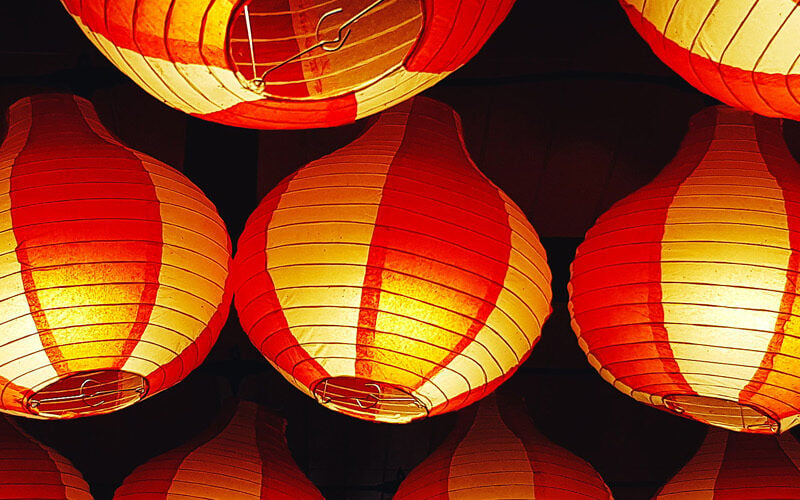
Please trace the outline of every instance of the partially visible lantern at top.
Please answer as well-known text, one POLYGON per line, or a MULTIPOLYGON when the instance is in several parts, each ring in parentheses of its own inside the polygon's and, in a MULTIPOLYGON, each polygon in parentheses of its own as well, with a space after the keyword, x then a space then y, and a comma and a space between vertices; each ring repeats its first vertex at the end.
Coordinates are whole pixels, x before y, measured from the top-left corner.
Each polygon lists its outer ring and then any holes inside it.
POLYGON ((39 418, 68 418, 105 413, 131 404, 177 383, 201 362, 212 347, 227 316, 230 302, 226 287, 231 248, 227 232, 212 203, 182 173, 120 143, 103 127, 89 101, 66 94, 45 94, 20 100, 10 107, 8 135, 0 148, 0 383, 0 411, 39 418))
POLYGON ((229 125, 262 129, 327 127, 345 124, 388 108, 430 87, 466 63, 478 52, 513 6, 515 0, 201 0, 185 1, 61 0, 88 38, 120 69, 154 97, 188 114, 229 125))
POLYGON ((783 432, 800 422, 800 303, 797 286, 800 269, 800 168, 784 145, 780 121, 721 106, 704 110, 691 119, 689 131, 673 161, 649 184, 611 207, 588 232, 575 257, 570 285, 570 304, 575 332, 592 365, 615 387, 640 401, 700 421, 738 431, 769 433, 783 432))
POLYGON ((800 120, 800 11, 797 0, 620 0, 633 25, 659 58, 696 88, 732 106, 749 110, 762 115, 800 120))
POLYGON ((465 148, 457 114, 450 107, 429 99, 417 98, 384 112, 362 136, 349 145, 295 172, 270 192, 247 222, 234 262, 236 305, 242 324, 255 345, 288 380, 327 407, 363 419, 391 422, 403 422, 458 409, 490 393, 527 358, 550 311, 550 271, 538 237, 520 209, 474 166, 465 148))

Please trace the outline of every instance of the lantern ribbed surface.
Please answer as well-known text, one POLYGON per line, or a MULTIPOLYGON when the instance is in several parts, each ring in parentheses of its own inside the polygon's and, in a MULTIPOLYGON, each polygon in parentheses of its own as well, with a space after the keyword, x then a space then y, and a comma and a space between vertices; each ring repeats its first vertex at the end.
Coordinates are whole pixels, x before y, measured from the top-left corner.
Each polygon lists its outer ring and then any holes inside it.
POLYGON ((783 142, 781 122, 721 106, 703 110, 692 118, 688 133, 673 161, 649 184, 611 207, 588 232, 571 267, 570 302, 574 330, 591 363, 609 383, 635 399, 700 421, 739 431, 777 434, 797 424, 800 413, 800 347, 797 282, 800 259, 800 169, 783 142))
POLYGON ((104 413, 129 405, 175 384, 202 362, 214 343, 229 311, 230 294, 225 290, 231 251, 227 232, 212 203, 180 172, 119 142, 102 125, 89 101, 66 94, 45 94, 19 100, 9 109, 9 131, 0 151, 0 324, 0 411, 42 418, 68 418, 104 413))
POLYGON ((251 402, 230 400, 224 407, 218 419, 201 435, 189 443, 152 459, 134 470, 117 490, 113 499, 136 500, 202 498, 212 500, 323 500, 322 495, 297 466, 289 451, 284 434, 286 421, 251 402))
POLYGON ((590 464, 551 442, 536 429, 521 401, 493 395, 459 413, 457 425, 445 441, 432 455, 410 472, 394 496, 394 500, 499 499, 586 499, 609 500, 613 498, 607 486, 590 464))
POLYGON ((800 11, 797 0, 620 0, 632 24, 658 57, 696 88, 731 106, 746 109, 767 116, 800 119, 800 11))
POLYGON ((778 437, 762 436, 740 433, 734 433, 712 428, 695 455, 653 498, 659 500, 700 500, 704 499, 733 500, 794 499, 800 498, 800 445, 792 435, 787 433, 778 437))
POLYGON ((89 487, 81 474, 68 459, 31 437, 6 417, 0 416, 0 498, 9 499, 72 500, 92 500, 89 487))
POLYGON ((515 0, 226 0, 196 0, 192 2, 171 0, 61 0, 63 4, 85 34, 110 61, 145 90, 163 102, 186 113, 223 124, 254 128, 310 128, 342 125, 391 107, 435 84, 473 58, 509 12, 515 0))
POLYGON ((490 393, 527 358, 550 311, 550 272, 539 238, 519 208, 474 166, 464 146, 458 115, 450 107, 429 99, 416 98, 382 114, 366 133, 349 145, 295 172, 270 192, 250 218, 240 239, 233 270, 239 317, 252 342, 290 382, 331 409, 369 420, 404 422, 460 408, 490 393))

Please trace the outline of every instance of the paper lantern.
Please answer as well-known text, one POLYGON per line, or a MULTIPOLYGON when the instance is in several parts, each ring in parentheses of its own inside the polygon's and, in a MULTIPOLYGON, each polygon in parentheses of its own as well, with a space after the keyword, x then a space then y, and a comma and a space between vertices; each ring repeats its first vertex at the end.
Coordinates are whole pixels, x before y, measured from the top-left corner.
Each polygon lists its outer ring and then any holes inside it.
POLYGON ((658 57, 697 89, 734 107, 746 109, 767 116, 800 119, 800 13, 794 0, 620 0, 632 24, 658 57))
POLYGON ((253 403, 229 401, 215 423, 192 442, 152 459, 134 470, 115 493, 114 499, 182 499, 186 498, 254 500, 314 500, 323 498, 317 489, 298 468, 289 451, 284 435, 285 421, 253 403))
POLYGON ((289 381, 327 407, 359 418, 389 422, 402 422, 457 409, 491 392, 527 358, 550 311, 550 272, 538 237, 519 208, 475 167, 465 149, 458 116, 450 107, 429 99, 417 98, 382 114, 375 124, 353 143, 305 167, 284 180, 266 196, 250 218, 240 239, 233 270, 239 318, 253 343, 289 381))
POLYGON ((729 432, 711 428, 697 454, 656 494, 655 499, 676 500, 718 499, 727 500, 800 499, 800 444, 788 433, 779 437, 761 436, 729 432))
POLYGON ((675 158, 654 181, 618 203, 600 217, 579 248, 572 267, 570 307, 575 332, 592 365, 614 386, 640 401, 699 421, 739 431, 777 434, 797 424, 800 413, 800 327, 796 286, 800 261, 800 169, 783 142, 780 122, 722 106, 698 112, 675 158))
POLYGON ((430 87, 467 62, 481 48, 512 7, 514 0, 200 0, 180 2, 173 0, 61 0, 88 38, 121 70, 145 90, 167 104, 191 115, 229 125, 254 128, 310 128, 342 125, 390 107, 430 87))
POLYGON ((612 499, 612 495, 600 476, 588 463, 550 441, 536 429, 521 402, 494 395, 460 412, 456 427, 438 449, 412 471, 400 486, 394 500, 462 499, 600 499, 605 500, 612 499))
POLYGON ((181 173, 122 144, 103 127, 89 101, 71 95, 46 94, 20 100, 9 108, 8 134, 0 149, 0 323, 0 411, 39 418, 68 418, 105 413, 127 406, 177 383, 201 362, 213 345, 229 310, 229 295, 225 290, 231 248, 225 227, 210 201, 181 173))
POLYGON ((9 499, 66 500, 92 500, 89 487, 78 470, 73 466, 71 462, 54 450, 34 439, 5 417, 0 416, 0 498, 9 499))

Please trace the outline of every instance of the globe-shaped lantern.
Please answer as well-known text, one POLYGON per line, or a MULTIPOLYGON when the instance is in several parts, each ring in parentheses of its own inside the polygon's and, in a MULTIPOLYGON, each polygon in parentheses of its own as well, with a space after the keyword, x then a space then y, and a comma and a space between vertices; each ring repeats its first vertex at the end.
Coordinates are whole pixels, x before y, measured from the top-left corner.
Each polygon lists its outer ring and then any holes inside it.
POLYGON ((71 95, 45 94, 22 99, 10 107, 8 135, 0 148, 0 320, 0 411, 39 418, 68 418, 111 412, 176 384, 201 362, 209 352, 227 316, 231 299, 225 289, 231 252, 227 232, 212 203, 182 173, 120 143, 103 127, 89 101, 71 95))
POLYGON ((286 421, 251 402, 230 400, 226 404, 217 420, 206 431, 189 443, 154 458, 135 469, 115 492, 114 500, 138 500, 148 498, 171 500, 198 498, 213 500, 323 500, 322 495, 297 466, 289 451, 284 434, 286 421))
POLYGON ((794 0, 620 0, 632 24, 658 57, 697 89, 729 105, 767 116, 800 119, 800 13, 794 0))
POLYGON ((573 265, 570 286, 570 308, 579 342, 592 364, 609 383, 637 400, 680 415, 733 430, 762 433, 779 433, 797 424, 800 413, 800 316, 797 284, 800 267, 800 169, 783 142, 781 122, 721 106, 700 111, 690 122, 689 131, 673 161, 649 184, 618 203, 600 217, 578 249, 573 265))
POLYGON ((550 311, 550 271, 538 237, 520 209, 476 168, 465 149, 458 116, 450 107, 429 99, 417 98, 384 112, 362 136, 349 145, 298 170, 270 192, 250 218, 240 239, 233 271, 238 314, 252 342, 289 381, 327 407, 368 420, 403 422, 458 409, 490 393, 527 358, 550 311))
POLYGON ((515 0, 286 0, 195 0, 188 2, 161 0, 138 2, 118 0, 61 0, 87 37, 121 70, 145 90, 167 104, 191 115, 229 125, 262 129, 327 127, 345 124, 388 108, 430 87, 467 62, 480 49, 511 8, 515 0))
POLYGON ((590 464, 550 441, 537 430, 527 413, 521 401, 504 396, 491 395, 479 403, 460 412, 456 427, 436 451, 410 472, 394 496, 394 500, 463 499, 518 499, 523 500, 544 499, 577 500, 581 499, 612 500, 612 495, 603 480, 590 464))

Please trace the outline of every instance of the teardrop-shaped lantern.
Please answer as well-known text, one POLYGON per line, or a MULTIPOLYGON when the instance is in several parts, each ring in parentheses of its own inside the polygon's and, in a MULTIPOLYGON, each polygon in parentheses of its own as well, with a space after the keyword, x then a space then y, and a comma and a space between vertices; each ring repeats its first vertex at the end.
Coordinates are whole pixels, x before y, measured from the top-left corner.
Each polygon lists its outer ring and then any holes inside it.
POLYGON ((146 498, 173 499, 198 498, 217 500, 315 500, 324 498, 296 465, 289 451, 284 434, 286 424, 283 419, 250 402, 231 400, 226 404, 216 422, 192 442, 156 457, 135 469, 117 490, 113 499, 142 499, 146 498))
POLYGON ((245 226, 234 262, 236 306, 243 325, 253 343, 288 380, 327 407, 359 418, 389 422, 402 422, 458 409, 486 395, 504 380, 527 358, 550 311, 550 273, 540 240, 519 208, 475 167, 464 147, 459 117, 450 107, 430 99, 416 98, 382 114, 371 128, 353 143, 303 168, 283 181, 265 197, 245 226))
POLYGON ((31 437, 6 417, 0 416, 0 498, 11 499, 74 500, 92 500, 89 487, 81 474, 68 459, 31 437))
POLYGON ((620 0, 632 24, 658 57, 697 89, 734 107, 746 109, 762 115, 800 120, 800 10, 795 0, 620 0))
POLYGON ((800 443, 789 433, 776 437, 734 433, 711 428, 702 445, 693 458, 654 496, 655 500, 691 500, 704 499, 733 500, 800 499, 800 443))
POLYGON ((390 107, 430 87, 466 63, 478 52, 512 7, 514 0, 239 0, 147 1, 97 0, 61 0, 87 37, 123 72, 154 97, 188 114, 229 125, 262 129, 327 127, 345 124, 390 107))
POLYGON ((394 500, 463 499, 547 499, 575 500, 582 499, 611 500, 612 495, 600 476, 587 462, 551 442, 536 429, 521 401, 493 395, 460 412, 456 427, 441 446, 429 457, 414 469, 403 482, 394 496, 394 500))
POLYGON ((800 262, 800 169, 783 142, 781 122, 721 106, 704 110, 691 119, 689 131, 673 161, 649 184, 618 203, 600 217, 578 249, 573 265, 570 286, 570 308, 575 332, 592 365, 616 388, 640 401, 694 419, 733 430, 764 433, 779 433, 797 424, 800 413, 800 302, 797 287, 800 262))
POLYGON ((231 248, 227 232, 212 203, 183 174, 121 143, 102 126, 91 104, 82 98, 60 94, 45 94, 20 100, 10 107, 8 135, 0 148, 0 321, 0 411, 43 418, 67 418, 106 413, 131 404, 176 384, 201 362, 212 347, 227 316, 230 301, 226 286, 231 248))

